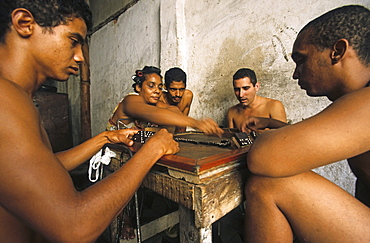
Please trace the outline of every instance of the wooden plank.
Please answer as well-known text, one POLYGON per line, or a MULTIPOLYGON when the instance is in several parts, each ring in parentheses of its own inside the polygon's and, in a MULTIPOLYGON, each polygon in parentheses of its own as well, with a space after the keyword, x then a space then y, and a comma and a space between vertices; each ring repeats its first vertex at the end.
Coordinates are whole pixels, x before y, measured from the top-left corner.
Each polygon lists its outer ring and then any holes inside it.
POLYGON ((200 184, 195 184, 174 178, 161 172, 152 171, 143 181, 143 186, 148 188, 161 195, 187 208, 195 211, 195 224, 197 228, 207 227, 222 217, 242 203, 243 199, 243 190, 246 179, 249 173, 246 167, 242 168, 238 167, 232 170, 228 173, 219 177, 214 177, 206 183, 200 184))
POLYGON ((142 239, 143 241, 148 239, 153 236, 173 226, 179 223, 179 211, 176 211, 169 214, 163 216, 144 225, 140 227, 142 239))
POLYGON ((190 209, 195 209, 193 208, 194 202, 194 184, 189 183, 185 181, 174 178, 162 172, 152 171, 146 176, 142 184, 142 185, 147 188, 173 201, 190 209))
POLYGON ((198 228, 194 223, 194 211, 191 210, 180 205, 179 204, 180 220, 179 226, 180 230, 180 242, 183 243, 208 243, 212 242, 212 225, 209 226, 204 228, 198 228))
POLYGON ((236 160, 238 161, 232 161, 228 163, 220 165, 221 166, 214 167, 211 169, 205 170, 198 174, 192 173, 188 171, 178 170, 180 169, 174 169, 170 167, 168 169, 168 174, 173 177, 179 179, 180 179, 196 184, 201 184, 213 179, 215 177, 219 177, 233 170, 246 167, 246 161, 242 161, 236 160))
POLYGON ((241 204, 244 199, 244 195, 243 191, 244 185, 249 174, 247 167, 242 170, 235 170, 219 178, 213 180, 206 184, 197 185, 194 190, 194 194, 195 202, 194 206, 195 216, 195 224, 197 228, 207 227, 241 204))

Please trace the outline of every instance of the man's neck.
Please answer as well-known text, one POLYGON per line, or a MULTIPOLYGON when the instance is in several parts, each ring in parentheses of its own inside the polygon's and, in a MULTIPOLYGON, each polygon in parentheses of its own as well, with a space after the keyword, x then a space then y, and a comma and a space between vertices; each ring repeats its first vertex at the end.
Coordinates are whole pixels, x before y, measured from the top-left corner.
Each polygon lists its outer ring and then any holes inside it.
POLYGON ((7 80, 12 82, 18 85, 32 98, 34 92, 40 87, 45 80, 41 81, 40 77, 37 77, 35 70, 32 66, 32 62, 28 58, 28 57, 20 52, 16 49, 11 49, 14 47, 7 47, 8 46, 4 45, 0 46, 0 77, 7 80))
POLYGON ((245 109, 254 109, 260 105, 260 99, 261 97, 257 95, 256 95, 253 101, 253 102, 246 106, 245 106, 241 103, 240 103, 242 108, 245 109))

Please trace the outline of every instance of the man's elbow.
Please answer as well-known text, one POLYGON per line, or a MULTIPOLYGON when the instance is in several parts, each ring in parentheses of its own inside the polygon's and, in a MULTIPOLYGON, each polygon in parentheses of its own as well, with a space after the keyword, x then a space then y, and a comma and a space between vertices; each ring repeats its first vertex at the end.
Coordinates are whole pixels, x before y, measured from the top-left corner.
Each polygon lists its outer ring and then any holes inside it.
MULTIPOLYGON (((51 242, 66 243, 75 242, 84 243, 95 242, 96 240, 103 232, 107 225, 103 222, 96 224, 97 223, 80 217, 85 217, 74 214, 76 215, 72 221, 70 217, 56 217, 51 226, 47 228, 41 233, 51 242)), ((67 215, 71 215, 71 213, 66 213, 67 215)))

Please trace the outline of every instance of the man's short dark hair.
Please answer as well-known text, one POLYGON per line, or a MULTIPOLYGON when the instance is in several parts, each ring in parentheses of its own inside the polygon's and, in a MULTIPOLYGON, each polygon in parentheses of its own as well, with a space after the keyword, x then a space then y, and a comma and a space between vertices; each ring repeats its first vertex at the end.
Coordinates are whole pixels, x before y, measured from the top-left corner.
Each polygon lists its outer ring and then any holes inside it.
POLYGON ((65 23, 69 20, 76 18, 82 18, 85 22, 89 31, 92 27, 92 15, 88 5, 86 4, 85 0, 0 0, 0 43, 4 43, 6 34, 9 30, 11 25, 11 15, 14 9, 20 8, 24 8, 30 11, 38 24, 43 27, 48 28, 52 28, 65 23))
POLYGON ((339 39, 346 39, 354 49, 362 63, 367 66, 370 65, 370 10, 361 5, 348 5, 334 9, 324 14, 308 23, 300 32, 300 33, 307 30, 308 35, 307 40, 309 44, 316 45, 321 51, 327 48, 331 48, 339 39))
POLYGON ((243 78, 248 77, 253 85, 254 86, 256 85, 257 81, 256 75, 254 71, 248 68, 240 68, 233 76, 233 81, 243 78))
POLYGON ((186 78, 187 78, 186 74, 181 68, 175 67, 166 71, 165 76, 165 84, 167 88, 168 88, 173 81, 178 81, 176 82, 182 81, 186 88, 186 78))

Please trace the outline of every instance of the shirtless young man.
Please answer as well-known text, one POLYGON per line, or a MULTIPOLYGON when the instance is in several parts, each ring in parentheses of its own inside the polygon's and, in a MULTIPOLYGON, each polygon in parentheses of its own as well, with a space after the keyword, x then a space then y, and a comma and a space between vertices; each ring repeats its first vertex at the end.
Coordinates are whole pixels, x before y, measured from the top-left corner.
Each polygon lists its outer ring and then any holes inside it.
POLYGON ((193 99, 193 94, 191 90, 186 89, 187 76, 185 72, 181 69, 177 67, 173 67, 166 71, 165 76, 165 88, 167 91, 162 94, 161 100, 165 103, 170 105, 177 106, 181 112, 185 115, 189 114, 190 109, 193 99))
POLYGON ((257 95, 257 93, 260 88, 260 83, 258 82, 254 71, 250 69, 246 68, 240 68, 233 76, 233 85, 236 98, 238 99, 240 103, 228 109, 227 115, 228 127, 231 128, 237 128, 242 131, 242 124, 248 117, 253 116, 272 118, 279 120, 286 123, 286 115, 285 110, 283 105, 280 101, 268 98, 262 97, 257 95))
POLYGON ((120 103, 110 120, 110 123, 116 125, 120 119, 126 126, 131 126, 131 124, 139 125, 141 129, 140 124, 135 123, 136 120, 141 119, 140 120, 156 124, 162 126, 170 126, 185 127, 187 126, 198 129, 208 135, 220 135, 224 132, 216 123, 215 121, 211 119, 197 120, 182 114, 177 107, 166 104, 160 100, 162 93, 163 84, 159 69, 154 67, 146 67, 142 70, 137 70, 135 75, 133 77, 134 82, 133 86, 135 91, 137 91, 139 95, 127 95, 120 103))
POLYGON ((0 163, 1 167, 0 186, 0 242, 93 242, 104 230, 130 199, 154 163, 165 154, 173 154, 179 150, 178 145, 166 130, 159 131, 117 172, 83 191, 76 190, 68 172, 87 160, 100 150, 105 143, 117 143, 134 144, 130 138, 136 131, 131 129, 104 132, 74 148, 57 154, 53 153, 45 130, 42 126, 38 112, 32 101, 33 93, 49 78, 64 81, 71 75, 77 75, 79 65, 84 61, 82 47, 86 37, 87 27, 91 26, 91 14, 84 0, 51 0, 47 1, 29 0, 18 1, 12 0, 1 0, 0 5, 0 123, 0 163))
MULTIPOLYGON (((334 184, 309 170, 348 158, 355 176, 364 184, 368 196, 370 192, 370 104, 370 51, 368 47, 370 42, 370 10, 360 6, 345 6, 331 11, 308 23, 299 33, 293 47, 292 57, 296 65, 293 77, 309 96, 327 96, 333 103, 320 113, 301 122, 265 132, 258 137, 249 151, 247 160, 249 168, 254 175, 249 180, 245 188, 246 199, 245 242, 292 242, 294 234, 300 242, 370 242, 370 208, 334 184)), ((246 123, 249 129, 269 127, 269 121, 276 122, 267 118, 251 118, 246 123)))

